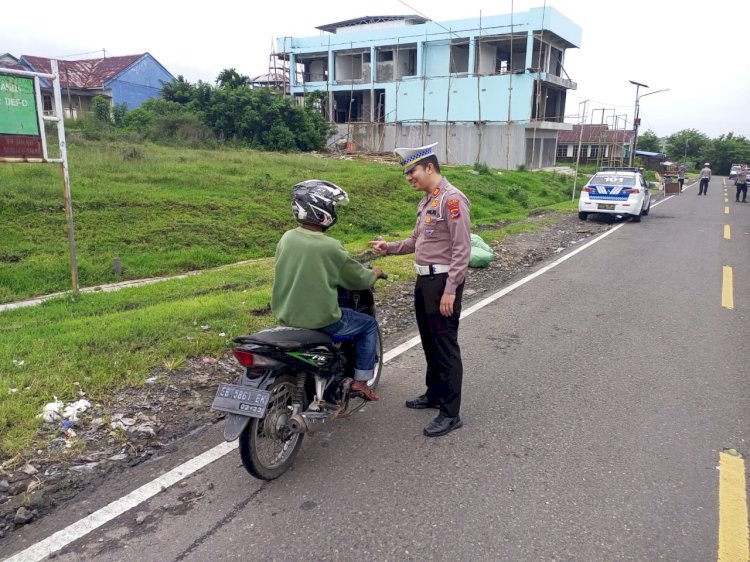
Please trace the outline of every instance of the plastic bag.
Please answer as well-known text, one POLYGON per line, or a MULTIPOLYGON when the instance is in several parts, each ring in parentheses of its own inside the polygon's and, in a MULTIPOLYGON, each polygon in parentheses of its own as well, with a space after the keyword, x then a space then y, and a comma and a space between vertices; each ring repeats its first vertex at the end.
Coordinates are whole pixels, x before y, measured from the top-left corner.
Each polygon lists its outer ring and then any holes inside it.
POLYGON ((469 267, 480 268, 487 267, 495 259, 495 255, 490 246, 489 246, 483 241, 481 237, 475 234, 471 234, 471 249, 469 267))

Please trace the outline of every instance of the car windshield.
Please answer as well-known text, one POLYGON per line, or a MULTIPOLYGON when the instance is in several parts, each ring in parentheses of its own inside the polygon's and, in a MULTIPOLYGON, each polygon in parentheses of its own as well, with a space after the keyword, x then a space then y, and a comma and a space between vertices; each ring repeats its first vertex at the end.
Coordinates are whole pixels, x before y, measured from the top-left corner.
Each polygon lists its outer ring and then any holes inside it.
POLYGON ((631 186, 635 185, 635 176, 631 174, 622 174, 614 172, 601 172, 594 175, 589 182, 589 184, 598 185, 609 185, 616 186, 620 185, 625 186, 631 186))

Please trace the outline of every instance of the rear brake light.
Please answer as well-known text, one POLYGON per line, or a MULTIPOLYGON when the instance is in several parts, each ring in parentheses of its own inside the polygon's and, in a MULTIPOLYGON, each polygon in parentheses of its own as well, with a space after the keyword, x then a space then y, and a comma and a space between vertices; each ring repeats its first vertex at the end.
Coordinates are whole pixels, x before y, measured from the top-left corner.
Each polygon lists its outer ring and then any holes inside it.
POLYGON ((253 353, 244 349, 239 348, 233 350, 233 353, 238 362, 245 367, 252 368, 252 367, 259 368, 275 368, 282 365, 279 361, 253 353))
POLYGON ((595 192, 595 189, 590 187, 585 187, 581 190, 585 192, 591 193, 595 192))
POLYGON ((236 349, 232 352, 240 364, 246 367, 252 367, 254 364, 254 355, 250 352, 242 350, 236 349))
POLYGON ((624 192, 627 194, 635 194, 640 193, 640 189, 634 188, 630 188, 632 189, 626 189, 624 192))

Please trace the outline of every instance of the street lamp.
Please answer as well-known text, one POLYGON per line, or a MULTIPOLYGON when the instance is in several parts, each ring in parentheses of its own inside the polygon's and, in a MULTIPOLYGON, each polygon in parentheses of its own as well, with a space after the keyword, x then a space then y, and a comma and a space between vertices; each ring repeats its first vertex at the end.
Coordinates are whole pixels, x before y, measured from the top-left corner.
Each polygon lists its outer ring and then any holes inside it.
POLYGON ((639 115, 639 102, 640 98, 650 95, 666 91, 669 91, 669 88, 653 91, 639 96, 638 94, 640 87, 648 88, 650 86, 630 80, 629 82, 637 86, 636 92, 633 127, 634 133, 632 148, 630 153, 629 164, 632 168, 634 155, 637 147, 638 130, 640 122, 639 115))
POLYGON ((634 114, 635 118, 633 123, 634 135, 632 146, 629 157, 629 166, 632 167, 635 150, 637 133, 638 127, 638 111, 639 107, 638 105, 639 97, 638 95, 640 87, 648 88, 650 86, 630 80, 629 81, 631 84, 636 85, 636 92, 634 114))

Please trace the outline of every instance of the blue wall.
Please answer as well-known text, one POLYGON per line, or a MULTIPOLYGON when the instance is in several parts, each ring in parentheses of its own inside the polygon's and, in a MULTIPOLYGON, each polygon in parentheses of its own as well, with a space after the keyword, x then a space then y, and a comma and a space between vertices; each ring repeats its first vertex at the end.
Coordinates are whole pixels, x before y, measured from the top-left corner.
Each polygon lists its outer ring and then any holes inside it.
MULTIPOLYGON (((450 45, 452 39, 492 35, 510 34, 511 14, 503 15, 416 25, 387 27, 302 38, 290 37, 277 39, 277 51, 298 54, 321 54, 344 50, 413 45, 421 43, 422 60, 417 62, 422 75, 402 78, 396 89, 396 82, 371 83, 356 83, 354 90, 374 88, 386 90, 386 122, 449 121, 528 121, 532 115, 533 93, 536 74, 530 73, 483 76, 478 80, 475 73, 449 75, 450 45), (511 116, 507 114, 511 95, 511 116)), ((542 29, 552 32, 573 47, 580 46, 581 28, 551 7, 545 9, 535 8, 512 16, 514 34, 525 34, 527 43, 525 67, 533 66, 531 33, 542 29)), ((334 75, 332 83, 318 82, 292 86, 292 92, 299 94, 316 89, 334 91, 349 91, 353 86, 347 82, 336 84, 334 75)), ((470 53, 470 66, 476 54, 470 53)))
POLYGON ((161 81, 170 82, 175 78, 148 53, 114 79, 107 83, 107 87, 111 89, 113 104, 126 103, 129 110, 135 109, 148 99, 160 97, 160 91, 162 87, 161 81))

